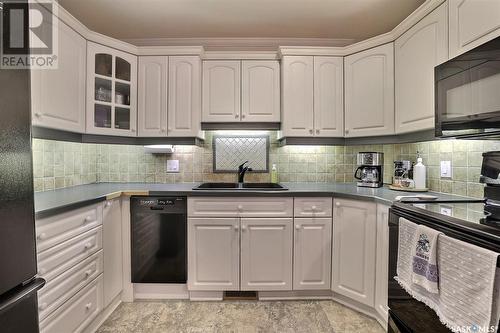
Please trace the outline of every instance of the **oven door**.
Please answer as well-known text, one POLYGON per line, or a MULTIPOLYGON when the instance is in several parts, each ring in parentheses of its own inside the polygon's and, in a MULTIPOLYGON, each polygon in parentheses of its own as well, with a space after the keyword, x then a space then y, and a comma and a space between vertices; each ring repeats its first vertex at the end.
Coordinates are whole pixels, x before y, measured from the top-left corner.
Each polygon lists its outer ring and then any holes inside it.
POLYGON ((399 221, 400 215, 397 215, 391 207, 389 218, 389 264, 388 287, 388 299, 389 315, 388 332, 403 333, 423 333, 427 332, 438 333, 447 333, 452 332, 441 323, 435 312, 424 304, 415 299, 402 288, 394 278, 397 274, 397 264, 399 231, 399 221))
POLYGON ((435 87, 436 137, 470 137, 487 135, 500 136, 500 78, 500 37, 481 46, 440 65, 435 68, 435 87))

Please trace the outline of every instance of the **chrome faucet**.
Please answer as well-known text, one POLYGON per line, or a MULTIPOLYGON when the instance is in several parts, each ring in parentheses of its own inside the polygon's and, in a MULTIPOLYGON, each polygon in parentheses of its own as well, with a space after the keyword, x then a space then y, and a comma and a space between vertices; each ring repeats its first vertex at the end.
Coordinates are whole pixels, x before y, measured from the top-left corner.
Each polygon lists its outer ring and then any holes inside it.
POLYGON ((238 183, 244 183, 244 177, 247 171, 252 171, 252 168, 244 165, 250 161, 245 161, 245 162, 238 166, 238 183))

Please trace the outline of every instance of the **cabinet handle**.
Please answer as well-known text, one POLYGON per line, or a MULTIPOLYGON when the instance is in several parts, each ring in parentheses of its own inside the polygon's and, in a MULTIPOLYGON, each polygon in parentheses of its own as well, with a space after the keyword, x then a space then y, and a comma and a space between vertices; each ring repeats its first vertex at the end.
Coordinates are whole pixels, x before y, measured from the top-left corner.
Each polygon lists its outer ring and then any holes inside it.
POLYGON ((235 118, 239 118, 239 115, 237 114, 236 113, 235 118))
POLYGON ((91 248, 92 246, 93 245, 89 242, 84 245, 85 250, 87 250, 91 248))
POLYGON ((241 118, 242 117, 243 120, 246 116, 245 115, 245 114, 242 114, 241 118))
POLYGON ((92 273, 92 270, 88 269, 90 270, 85 271, 85 275, 87 279, 92 273))
POLYGON ((42 275, 46 273, 46 269, 43 268, 39 268, 38 273, 40 275, 42 275))
POLYGON ((164 132, 162 133, 166 132, 166 128, 161 128, 161 132, 164 132))
POLYGON ((45 239, 46 235, 45 233, 42 233, 38 235, 37 238, 37 239, 41 240, 45 239))
POLYGON ((84 220, 84 223, 92 221, 92 217, 90 216, 86 216, 84 220))
POLYGON ((296 230, 300 230, 300 225, 297 224, 295 227, 296 230))
POLYGON ((314 204, 311 208, 312 211, 315 211, 317 208, 314 204))
POLYGON ((246 226, 242 225, 241 228, 242 231, 246 231, 246 226))
POLYGON ((132 128, 131 131, 131 132, 135 132, 136 130, 132 128))
POLYGON ((111 206, 111 202, 109 201, 107 201, 105 205, 106 207, 110 207, 111 206))
POLYGON ((336 202, 335 204, 338 208, 339 207, 341 206, 340 202, 336 202))
POLYGON ((243 206, 242 205, 238 205, 237 207, 238 211, 242 211, 243 210, 243 206))
POLYGON ((92 303, 87 303, 85 306, 86 310, 88 310, 92 307, 92 303))
POLYGON ((349 134, 349 129, 346 129, 345 132, 345 134, 349 134))
POLYGON ((168 131, 172 131, 172 127, 168 127, 168 131))
POLYGON ((43 303, 39 305, 39 309, 41 310, 45 310, 47 307, 47 303, 43 303))
POLYGON ((39 118, 42 117, 42 113, 37 112, 36 111, 35 116, 39 118))
POLYGON ((239 230, 239 226, 234 226, 234 230, 237 231, 239 230))
POLYGON ((320 130, 318 129, 316 129, 316 134, 320 134, 320 130))
POLYGON ((312 134, 313 134, 313 129, 309 129, 309 133, 312 134))

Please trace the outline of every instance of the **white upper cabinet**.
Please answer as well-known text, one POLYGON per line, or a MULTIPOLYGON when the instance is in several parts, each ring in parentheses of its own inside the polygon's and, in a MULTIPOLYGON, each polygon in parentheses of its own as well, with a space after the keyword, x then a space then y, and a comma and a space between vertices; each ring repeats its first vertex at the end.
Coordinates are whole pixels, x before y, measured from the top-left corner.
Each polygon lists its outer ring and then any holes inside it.
POLYGON ((331 230, 332 224, 332 218, 294 218, 295 227, 294 234, 294 254, 293 277, 293 290, 309 290, 313 289, 322 290, 329 290, 331 278, 331 254, 332 234, 331 230))
POLYGON ((434 67, 448 59, 448 16, 447 3, 444 3, 407 31, 395 41, 395 133, 403 133, 434 128, 435 103, 434 98, 434 67))
POLYGON ((168 85, 168 136, 179 137, 195 137, 200 135, 201 125, 201 59, 197 56, 169 56, 168 85))
POLYGON ((239 121, 240 117, 240 97, 241 83, 240 79, 241 75, 241 61, 203 61, 203 88, 202 119, 203 122, 230 122, 239 121))
POLYGON ((332 290, 337 293, 369 306, 373 307, 375 297, 376 261, 376 235, 377 227, 376 204, 364 201, 340 199, 334 199, 333 247, 332 274, 332 290))
POLYGON ((137 56, 92 42, 87 42, 87 106, 86 129, 87 133, 106 135, 137 136, 137 116, 136 112, 137 98, 137 56))
POLYGON ((86 40, 63 22, 58 21, 58 69, 36 69, 31 71, 32 117, 33 125, 81 133, 85 133, 85 109, 86 51, 86 40))
POLYGON ((343 81, 343 57, 314 57, 314 122, 315 136, 332 137, 343 137, 344 125, 343 81))
POLYGON ((352 137, 390 135, 394 134, 394 50, 393 43, 389 43, 374 48, 351 55, 344 58, 345 72, 345 137, 352 137))
POLYGON ((142 137, 158 137, 167 135, 167 75, 168 57, 164 56, 146 56, 139 58, 138 91, 138 134, 142 137))
POLYGON ((486 42, 500 35, 500 1, 496 0, 449 0, 449 37, 450 59, 486 42))
POLYGON ((314 118, 313 114, 314 110, 314 106, 313 102, 314 96, 314 83, 313 79, 314 67, 313 57, 309 56, 285 56, 282 60, 282 97, 282 132, 283 136, 295 137, 308 136, 313 136, 314 118))
POLYGON ((241 96, 242 100, 241 113, 241 120, 248 122, 280 122, 280 69, 278 61, 242 61, 242 69, 241 96))

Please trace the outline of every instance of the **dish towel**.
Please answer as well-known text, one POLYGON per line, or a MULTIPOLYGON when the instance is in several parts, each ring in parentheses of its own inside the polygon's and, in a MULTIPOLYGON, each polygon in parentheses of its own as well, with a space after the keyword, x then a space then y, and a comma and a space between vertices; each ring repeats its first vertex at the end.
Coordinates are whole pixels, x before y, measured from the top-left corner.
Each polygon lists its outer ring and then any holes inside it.
POLYGON ((439 293, 438 281, 439 277, 438 272, 437 260, 438 244, 438 238, 442 233, 434 229, 422 225, 418 225, 412 243, 412 282, 422 287, 431 293, 439 293))
POLYGON ((445 325, 453 332, 461 333, 466 332, 497 332, 500 315, 500 270, 496 267, 499 254, 494 252, 444 235, 438 236, 438 245, 437 264, 439 268, 439 293, 432 293, 412 281, 412 243, 418 228, 418 225, 400 217, 399 224, 399 239, 396 281, 413 297, 433 309, 441 321, 445 325))

